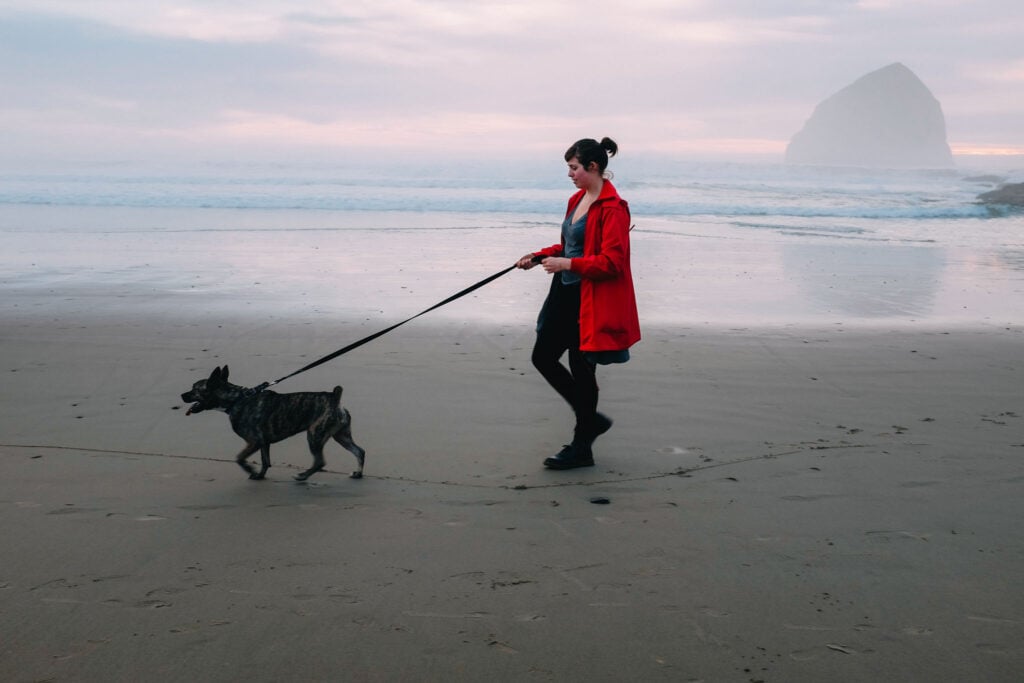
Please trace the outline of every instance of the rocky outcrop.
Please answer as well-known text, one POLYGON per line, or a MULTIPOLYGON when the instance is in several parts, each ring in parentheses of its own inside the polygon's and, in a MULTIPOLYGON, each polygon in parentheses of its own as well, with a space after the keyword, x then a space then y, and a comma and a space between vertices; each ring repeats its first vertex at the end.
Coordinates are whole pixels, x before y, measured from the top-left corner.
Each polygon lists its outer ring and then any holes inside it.
POLYGON ((786 163, 822 165, 904 168, 946 168, 954 166, 952 156, 947 140, 944 117, 939 102, 911 70, 898 62, 864 76, 820 103, 802 129, 793 137, 786 150, 786 163))
POLYGON ((1024 207, 1024 183, 1010 183, 1002 186, 998 189, 981 194, 977 197, 982 203, 989 204, 1000 204, 1018 207, 1024 207))

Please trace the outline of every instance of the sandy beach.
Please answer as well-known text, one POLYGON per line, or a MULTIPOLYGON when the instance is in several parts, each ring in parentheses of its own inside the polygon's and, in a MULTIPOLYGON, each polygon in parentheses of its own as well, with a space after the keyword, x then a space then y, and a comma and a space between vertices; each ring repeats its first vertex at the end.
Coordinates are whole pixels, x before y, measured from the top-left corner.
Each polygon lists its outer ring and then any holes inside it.
MULTIPOLYGON (((267 2, 7 0, 0 3, 0 377, 0 683, 1024 683, 1024 207, 1023 3, 1018 2, 651 2, 645 3, 267 2), (593 445, 594 466, 550 471, 542 464, 572 441, 576 417, 531 362, 538 318, 551 284, 544 267, 517 269, 539 253, 577 258, 573 272, 603 282, 579 293, 586 350, 616 351, 634 337, 634 302, 642 335, 627 363, 598 367, 599 411, 614 421, 593 445), (181 397, 217 369, 239 387, 341 393, 357 446, 326 442, 326 469, 302 432, 271 446, 267 477, 252 480, 227 415, 181 397), (391 331, 307 372, 293 373, 385 329, 391 331)), ((321 409, 317 426, 346 422, 324 396, 291 399, 321 409)), ((607 423, 586 407, 581 435, 607 423)))
POLYGON ((6 380, 0 413, 4 566, 0 575, 0 679, 11 681, 551 680, 782 681, 1017 681, 1024 664, 1024 535, 1018 522, 1024 512, 1024 407, 1019 368, 1024 328, 996 325, 849 327, 836 323, 796 327, 648 326, 630 364, 601 370, 602 406, 616 424, 595 446, 596 468, 552 473, 539 465, 568 438, 569 415, 529 364, 531 325, 421 320, 278 388, 283 392, 344 386, 356 441, 368 450, 365 479, 351 481, 352 457, 332 443, 326 471, 299 485, 291 477, 310 461, 301 435, 274 447, 268 481, 252 482, 231 460, 242 444, 219 412, 187 416, 178 395, 217 365, 230 364, 233 380, 244 385, 272 379, 375 329, 375 321, 293 320, 243 313, 232 316, 125 315, 115 306, 41 314, 22 307, 6 309, 1 345, 6 380))

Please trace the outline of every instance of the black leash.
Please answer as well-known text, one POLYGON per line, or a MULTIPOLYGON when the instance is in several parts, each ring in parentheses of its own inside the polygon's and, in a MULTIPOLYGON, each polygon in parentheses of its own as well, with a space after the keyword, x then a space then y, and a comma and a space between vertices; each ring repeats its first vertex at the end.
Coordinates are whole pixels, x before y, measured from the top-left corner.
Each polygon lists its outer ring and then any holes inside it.
MULTIPOLYGON (((456 300, 484 286, 515 269, 517 265, 512 265, 470 286, 434 305, 404 320, 350 344, 299 369, 272 382, 262 384, 249 390, 254 394, 262 391, 283 381, 334 359, 384 335, 389 332, 421 316, 456 300)), ((533 260, 537 263, 545 257, 537 256, 533 260)))

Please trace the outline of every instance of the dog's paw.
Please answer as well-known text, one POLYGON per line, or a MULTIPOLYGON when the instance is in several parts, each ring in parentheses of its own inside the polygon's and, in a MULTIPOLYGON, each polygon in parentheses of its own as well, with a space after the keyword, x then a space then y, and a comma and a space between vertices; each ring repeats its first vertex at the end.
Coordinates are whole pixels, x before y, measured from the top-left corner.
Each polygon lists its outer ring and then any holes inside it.
POLYGON ((356 479, 360 479, 364 477, 362 471, 355 471, 351 473, 350 478, 356 479))
POLYGON ((303 482, 307 480, 308 479, 310 475, 304 472, 295 475, 294 478, 295 481, 303 482))
POLYGON ((255 472, 251 472, 249 475, 249 479, 252 480, 263 480, 265 477, 265 475, 261 473, 255 472))

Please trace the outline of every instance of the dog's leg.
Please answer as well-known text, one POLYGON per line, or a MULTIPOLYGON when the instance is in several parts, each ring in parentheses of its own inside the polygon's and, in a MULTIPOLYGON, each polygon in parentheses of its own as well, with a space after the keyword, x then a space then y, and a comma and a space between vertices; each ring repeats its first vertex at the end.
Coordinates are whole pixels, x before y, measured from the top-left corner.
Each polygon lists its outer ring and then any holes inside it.
POLYGON ((351 433, 351 424, 350 419, 347 419, 340 430, 334 434, 333 439, 354 455, 357 459, 358 467, 350 476, 357 479, 362 478, 365 458, 365 450, 359 446, 353 441, 351 433))
POLYGON ((249 474, 250 479, 262 479, 269 464, 269 455, 264 455, 264 462, 266 465, 261 472, 257 473, 255 469, 246 461, 248 457, 260 449, 260 446, 248 442, 245 447, 240 451, 236 457, 236 463, 245 471, 249 474))
POLYGON ((324 433, 323 425, 313 425, 307 433, 309 448, 313 456, 313 463, 311 467, 295 476, 296 481, 306 481, 311 475, 324 469, 325 463, 323 453, 323 448, 328 437, 324 433))
POLYGON ((260 480, 264 478, 265 474, 271 465, 270 460, 270 448, 269 444, 264 444, 261 448, 261 468, 259 472, 251 478, 260 480))

